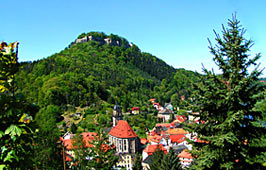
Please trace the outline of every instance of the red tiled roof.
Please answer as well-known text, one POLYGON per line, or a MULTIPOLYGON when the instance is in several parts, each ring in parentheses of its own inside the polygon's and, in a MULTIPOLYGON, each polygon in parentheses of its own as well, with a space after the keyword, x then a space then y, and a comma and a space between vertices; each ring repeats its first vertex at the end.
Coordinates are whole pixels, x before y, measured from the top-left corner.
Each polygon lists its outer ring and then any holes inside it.
POLYGON ((148 143, 148 140, 145 138, 141 138, 140 140, 141 144, 146 145, 144 144, 148 143))
POLYGON ((133 106, 132 111, 137 110, 139 110, 139 107, 134 107, 133 106))
MULTIPOLYGON (((85 146, 83 147, 93 147, 92 142, 95 138, 98 135, 94 132, 84 132, 83 134, 82 132, 82 136, 85 146)), ((76 148, 79 146, 73 146, 73 145, 75 142, 73 138, 71 139, 64 139, 60 137, 60 140, 63 141, 64 145, 67 148, 65 149, 71 150, 76 148)))
POLYGON ((186 119, 187 118, 183 115, 178 115, 177 114, 176 119, 179 123, 183 123, 186 119))
POLYGON ((157 99, 153 98, 149 100, 151 101, 152 102, 153 102, 157 99))
POLYGON ((65 159, 65 161, 72 161, 72 159, 68 156, 66 156, 65 159))
MULTIPOLYGON (((189 152, 188 153, 186 149, 182 151, 178 156, 178 157, 183 158, 193 159, 193 158, 189 152)), ((182 161, 183 161, 183 160, 182 159, 182 161)))
POLYGON ((127 121, 121 120, 119 120, 116 126, 112 128, 110 132, 109 131, 109 135, 114 136, 120 138, 133 138, 138 136, 136 134, 130 126, 127 121))
POLYGON ((64 141, 63 139, 64 146, 67 147, 65 148, 69 150, 73 149, 73 140, 71 139, 66 139, 64 141))
POLYGON ((204 143, 208 144, 210 142, 208 141, 207 141, 196 138, 196 142, 199 143, 204 143))
POLYGON ((185 135, 181 134, 182 135, 170 135, 171 142, 174 143, 180 143, 184 141, 185 139, 185 135))
POLYGON ((97 136, 97 133, 93 132, 83 132, 82 134, 83 138, 89 137, 93 137, 97 136))
POLYGON ((90 137, 92 136, 88 137, 84 137, 83 140, 85 144, 86 149, 87 147, 91 147, 90 148, 94 146, 93 144, 93 140, 95 140, 95 137, 90 137))
POLYGON ((154 136, 148 136, 147 138, 149 142, 151 142, 160 143, 160 142, 162 138, 162 136, 156 135, 154 136))
POLYGON ((142 151, 148 153, 148 155, 152 155, 153 152, 158 148, 164 152, 166 154, 167 153, 167 149, 162 146, 164 145, 160 144, 161 145, 149 145, 142 151))
POLYGON ((149 132, 149 135, 152 136, 156 135, 156 133, 154 129, 153 131, 149 132))
POLYGON ((187 134, 187 132, 182 128, 171 128, 173 129, 169 129, 168 128, 167 133, 171 135, 172 133, 172 135, 176 135, 187 134))

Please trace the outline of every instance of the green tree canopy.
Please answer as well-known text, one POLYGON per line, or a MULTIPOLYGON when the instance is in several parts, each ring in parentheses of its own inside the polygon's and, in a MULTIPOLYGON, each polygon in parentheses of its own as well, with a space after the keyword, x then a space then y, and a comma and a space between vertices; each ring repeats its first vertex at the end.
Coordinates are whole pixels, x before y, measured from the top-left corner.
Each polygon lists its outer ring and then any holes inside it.
POLYGON ((251 40, 245 39, 244 35, 245 31, 234 15, 232 20, 228 20, 228 27, 222 26, 223 30, 221 36, 215 32, 217 45, 210 44, 210 51, 214 56, 213 60, 222 72, 219 76, 204 68, 204 73, 206 74, 206 78, 202 80, 196 86, 196 90, 193 99, 198 104, 193 106, 194 110, 200 111, 200 119, 207 123, 201 124, 189 124, 187 130, 191 132, 196 132, 198 138, 207 142, 201 143, 192 142, 193 146, 193 151, 191 151, 195 161, 191 168, 194 169, 263 169, 262 164, 265 160, 260 159, 262 154, 265 154, 266 145, 260 142, 265 136, 265 128, 258 122, 262 117, 262 112, 253 109, 258 99, 255 95, 261 92, 263 88, 256 83, 261 72, 258 68, 249 73, 249 67, 257 64, 260 54, 255 55, 252 59, 249 53, 250 49, 253 44, 251 40))
POLYGON ((35 143, 34 152, 34 164, 36 168, 41 169, 55 169, 53 170, 59 169, 57 170, 62 169, 63 162, 62 157, 62 148, 58 143, 61 133, 60 133, 56 123, 56 119, 60 113, 59 106, 49 105, 48 106, 41 109, 40 110, 36 115, 36 119, 35 120, 38 126, 38 130, 36 133, 34 143, 35 143))
POLYGON ((21 168, 25 169, 32 168, 32 152, 33 148, 32 144, 33 140, 33 126, 32 121, 28 122, 21 118, 26 116, 34 116, 36 109, 33 105, 27 103, 22 95, 18 93, 15 93, 16 85, 14 79, 19 67, 17 55, 18 51, 18 43, 12 43, 8 44, 3 41, 0 45, 0 118, 1 122, 0 131, 0 146, 1 150, 0 161, 0 169, 21 169, 21 168))

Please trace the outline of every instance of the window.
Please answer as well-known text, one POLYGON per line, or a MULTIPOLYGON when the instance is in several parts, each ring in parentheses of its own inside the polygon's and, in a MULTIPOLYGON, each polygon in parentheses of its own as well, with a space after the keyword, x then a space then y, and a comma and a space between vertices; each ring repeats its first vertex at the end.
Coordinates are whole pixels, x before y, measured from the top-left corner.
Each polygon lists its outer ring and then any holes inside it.
POLYGON ((120 138, 119 140, 119 150, 121 153, 122 149, 122 142, 120 138))
POLYGON ((127 143, 125 138, 124 143, 124 151, 127 151, 127 143))

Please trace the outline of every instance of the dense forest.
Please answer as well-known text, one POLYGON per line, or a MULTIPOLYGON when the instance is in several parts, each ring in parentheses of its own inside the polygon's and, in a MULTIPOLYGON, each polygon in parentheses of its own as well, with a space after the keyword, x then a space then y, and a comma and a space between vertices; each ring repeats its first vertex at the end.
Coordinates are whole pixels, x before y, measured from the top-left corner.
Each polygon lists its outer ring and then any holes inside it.
POLYGON ((42 107, 50 105, 56 105, 64 108, 67 104, 83 107, 101 103, 103 101, 113 105, 117 101, 122 107, 125 112, 133 106, 139 106, 143 103, 147 102, 151 97, 155 97, 162 103, 173 101, 178 101, 181 95, 189 96, 191 92, 191 83, 198 80, 199 74, 181 69, 176 69, 166 63, 160 59, 148 53, 142 52, 134 43, 130 46, 128 41, 124 38, 112 34, 108 36, 105 33, 91 32, 81 34, 78 38, 86 36, 93 36, 94 40, 81 43, 72 42, 66 49, 47 58, 38 61, 21 63, 22 68, 16 77, 18 84, 18 91, 25 95, 27 101, 35 103, 42 107), (119 45, 103 44, 104 38, 108 38, 119 43, 119 45))

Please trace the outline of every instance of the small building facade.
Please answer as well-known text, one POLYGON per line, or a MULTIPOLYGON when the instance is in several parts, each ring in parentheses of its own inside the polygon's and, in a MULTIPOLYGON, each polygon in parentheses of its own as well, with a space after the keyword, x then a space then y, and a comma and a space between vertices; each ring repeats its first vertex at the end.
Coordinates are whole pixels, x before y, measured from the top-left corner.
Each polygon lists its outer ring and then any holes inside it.
POLYGON ((130 126, 127 121, 121 120, 119 120, 116 125, 116 126, 113 127, 109 133, 109 141, 110 143, 115 145, 116 149, 116 153, 120 158, 119 162, 118 162, 117 166, 126 167, 127 170, 131 170, 133 166, 135 156, 136 152, 138 152, 140 148, 140 141, 137 135, 130 126))

